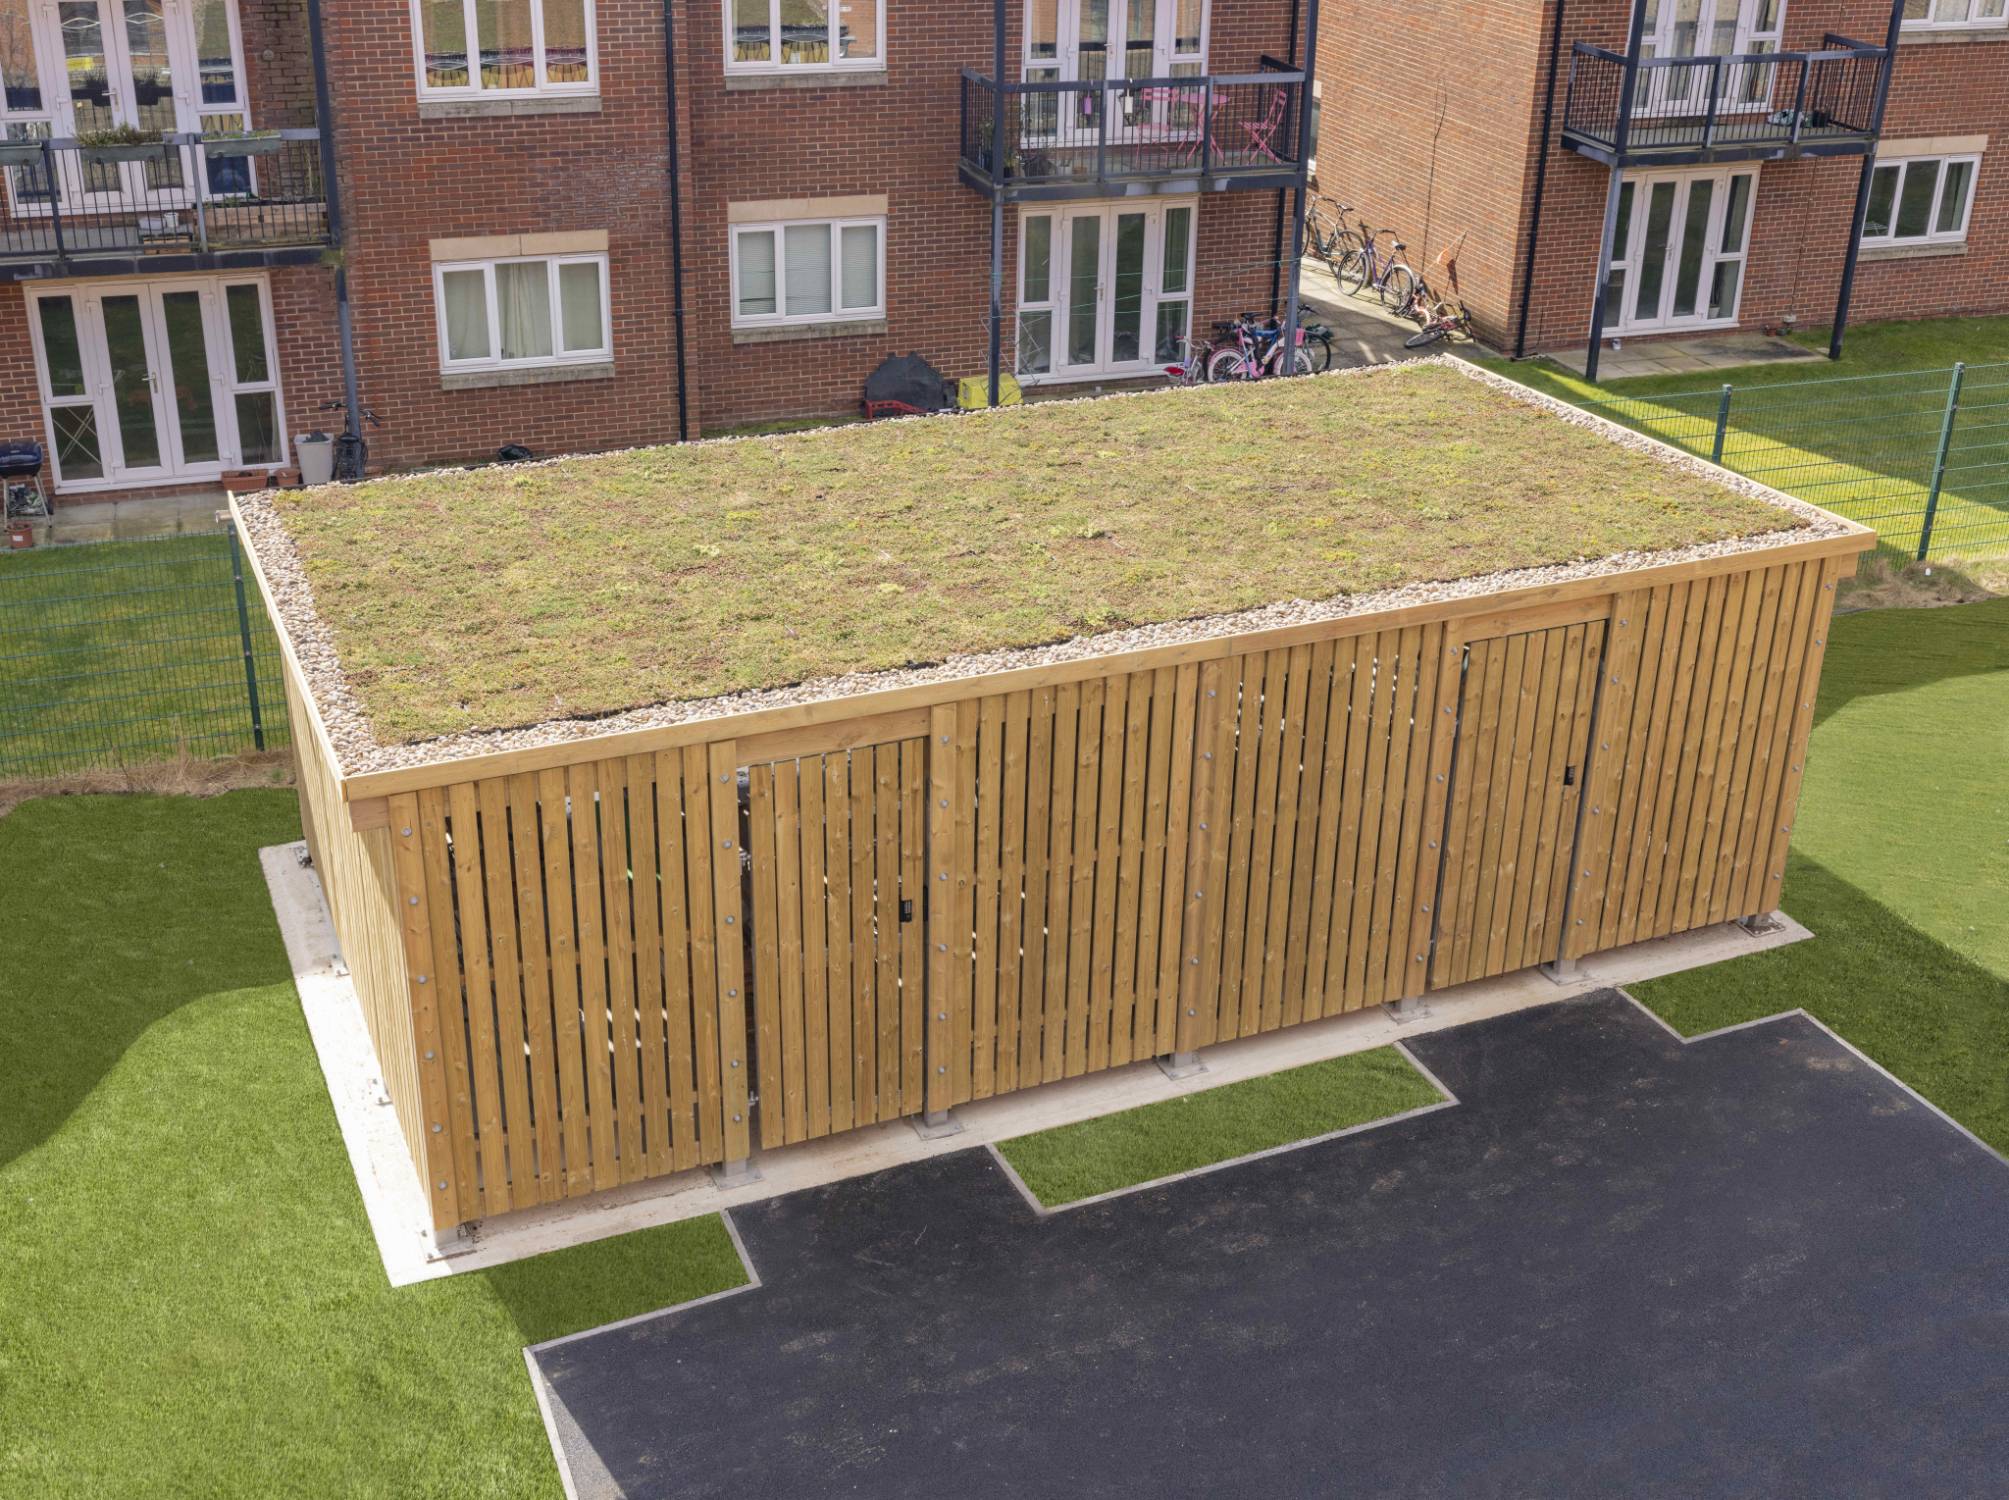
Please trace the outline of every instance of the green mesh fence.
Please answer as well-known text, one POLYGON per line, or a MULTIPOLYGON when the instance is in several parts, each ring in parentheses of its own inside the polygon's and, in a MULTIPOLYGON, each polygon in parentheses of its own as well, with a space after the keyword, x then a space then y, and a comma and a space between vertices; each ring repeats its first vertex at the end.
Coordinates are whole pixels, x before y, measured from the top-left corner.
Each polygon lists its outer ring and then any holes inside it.
POLYGON ((278 748, 288 743, 277 644, 249 579, 240 579, 233 534, 222 532, 0 552, 0 779, 39 778, 85 769, 278 748))
POLYGON ((1582 403, 1601 414, 1877 529, 1880 546, 1865 558, 1992 561, 2009 555, 2009 363, 1844 378, 1719 387, 1651 397, 1589 400, 1582 403))

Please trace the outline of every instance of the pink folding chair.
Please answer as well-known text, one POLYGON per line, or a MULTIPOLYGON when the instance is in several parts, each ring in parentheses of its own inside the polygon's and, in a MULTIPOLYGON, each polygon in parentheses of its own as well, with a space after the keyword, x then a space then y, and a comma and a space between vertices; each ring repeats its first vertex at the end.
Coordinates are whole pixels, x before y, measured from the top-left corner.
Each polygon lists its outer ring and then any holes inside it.
MULTIPOLYGON (((1255 121, 1243 120, 1238 122, 1245 138, 1243 149, 1248 157, 1261 155, 1278 164, 1283 160, 1275 148, 1277 136, 1283 125, 1288 106, 1285 91, 1279 87, 1267 90, 1269 98, 1268 106, 1263 116, 1255 121)), ((1215 150, 1221 149, 1216 141, 1215 150)))

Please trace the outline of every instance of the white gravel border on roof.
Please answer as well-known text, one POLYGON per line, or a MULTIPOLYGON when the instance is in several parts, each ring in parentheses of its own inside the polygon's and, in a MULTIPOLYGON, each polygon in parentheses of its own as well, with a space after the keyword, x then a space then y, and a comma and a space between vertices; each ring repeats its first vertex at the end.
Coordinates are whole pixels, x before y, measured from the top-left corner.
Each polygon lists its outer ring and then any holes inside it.
MULTIPOLYGON (((1312 379, 1376 378, 1419 364, 1444 366, 1610 440, 1770 506, 1791 520, 1782 529, 1668 549, 1635 551, 1316 600, 1293 599, 1239 612, 1147 625, 1040 645, 960 655, 924 666, 838 675, 714 698, 653 704, 597 717, 556 719, 520 727, 466 732, 409 744, 380 744, 342 668, 332 629, 321 618, 290 532, 274 506, 260 493, 238 497, 240 515, 344 774, 386 771, 635 730, 706 721, 755 711, 1096 657, 1616 574, 1654 566, 1755 551, 1847 532, 1852 527, 1829 513, 1577 407, 1447 354, 1434 359, 1332 372, 1312 379)), ((707 443, 813 441, 849 430, 841 426, 780 435, 764 434, 703 440, 707 443)), ((1177 399, 1190 387, 1075 398, 1094 401, 1177 399)), ((460 470, 437 470, 370 481, 375 485, 428 481, 460 470)), ((995 414, 981 410, 903 420, 981 420, 995 414)), ((535 461, 563 464, 601 453, 535 461)))

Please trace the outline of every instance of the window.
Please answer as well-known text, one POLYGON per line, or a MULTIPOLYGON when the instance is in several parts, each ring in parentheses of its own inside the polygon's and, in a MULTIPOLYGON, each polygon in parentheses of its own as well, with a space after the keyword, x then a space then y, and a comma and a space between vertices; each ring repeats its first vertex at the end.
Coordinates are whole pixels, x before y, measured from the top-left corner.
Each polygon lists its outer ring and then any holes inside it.
POLYGON ((598 86, 593 0, 412 0, 419 94, 427 98, 473 98, 503 95, 592 93, 598 86))
POLYGON ((2009 0, 1906 0, 1903 21, 1905 29, 1936 30, 1998 28, 2009 22, 2009 0))
POLYGON ((780 71, 832 71, 856 68, 883 68, 885 0, 724 0, 726 69, 730 73, 770 73, 780 71))
POLYGON ((1862 235, 1863 247, 1960 242, 1965 239, 1979 157, 1961 157, 1879 160, 1873 174, 1862 235))
POLYGON ((733 230, 732 285, 734 326, 792 325, 872 319, 884 316, 884 218, 872 218, 735 226, 733 230))
POLYGON ((607 256, 591 255, 438 264, 434 269, 442 368, 448 372, 602 363, 612 358, 609 324, 607 256))

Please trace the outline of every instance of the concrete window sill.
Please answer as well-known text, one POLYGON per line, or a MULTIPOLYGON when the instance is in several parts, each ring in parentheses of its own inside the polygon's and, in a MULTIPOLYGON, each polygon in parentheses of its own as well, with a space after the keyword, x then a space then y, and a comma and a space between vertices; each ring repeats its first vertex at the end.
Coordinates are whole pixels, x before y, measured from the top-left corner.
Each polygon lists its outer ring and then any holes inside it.
POLYGON ((594 95, 483 99, 421 100, 417 103, 421 120, 445 120, 490 117, 508 117, 600 113, 602 106, 600 96, 594 95))
POLYGON ((613 379, 616 365, 609 362, 507 370, 441 372, 441 389, 449 391, 477 390, 613 379))
POLYGON ((788 70, 759 74, 727 74, 725 80, 726 92, 884 86, 888 80, 887 69, 879 68, 841 71, 805 72, 788 70))
POLYGON ((824 339, 885 334, 889 325, 884 318, 858 321, 736 329, 732 333, 732 342, 736 345, 824 339))
POLYGON ((1964 256, 1969 252, 1966 242, 1908 245, 1893 245, 1863 248, 1858 261, 1865 263, 1964 256))
POLYGON ((1900 33, 1900 45, 1924 45, 1980 43, 2009 41, 2009 27, 1998 26, 1993 28, 1935 30, 1907 30, 1900 33))

